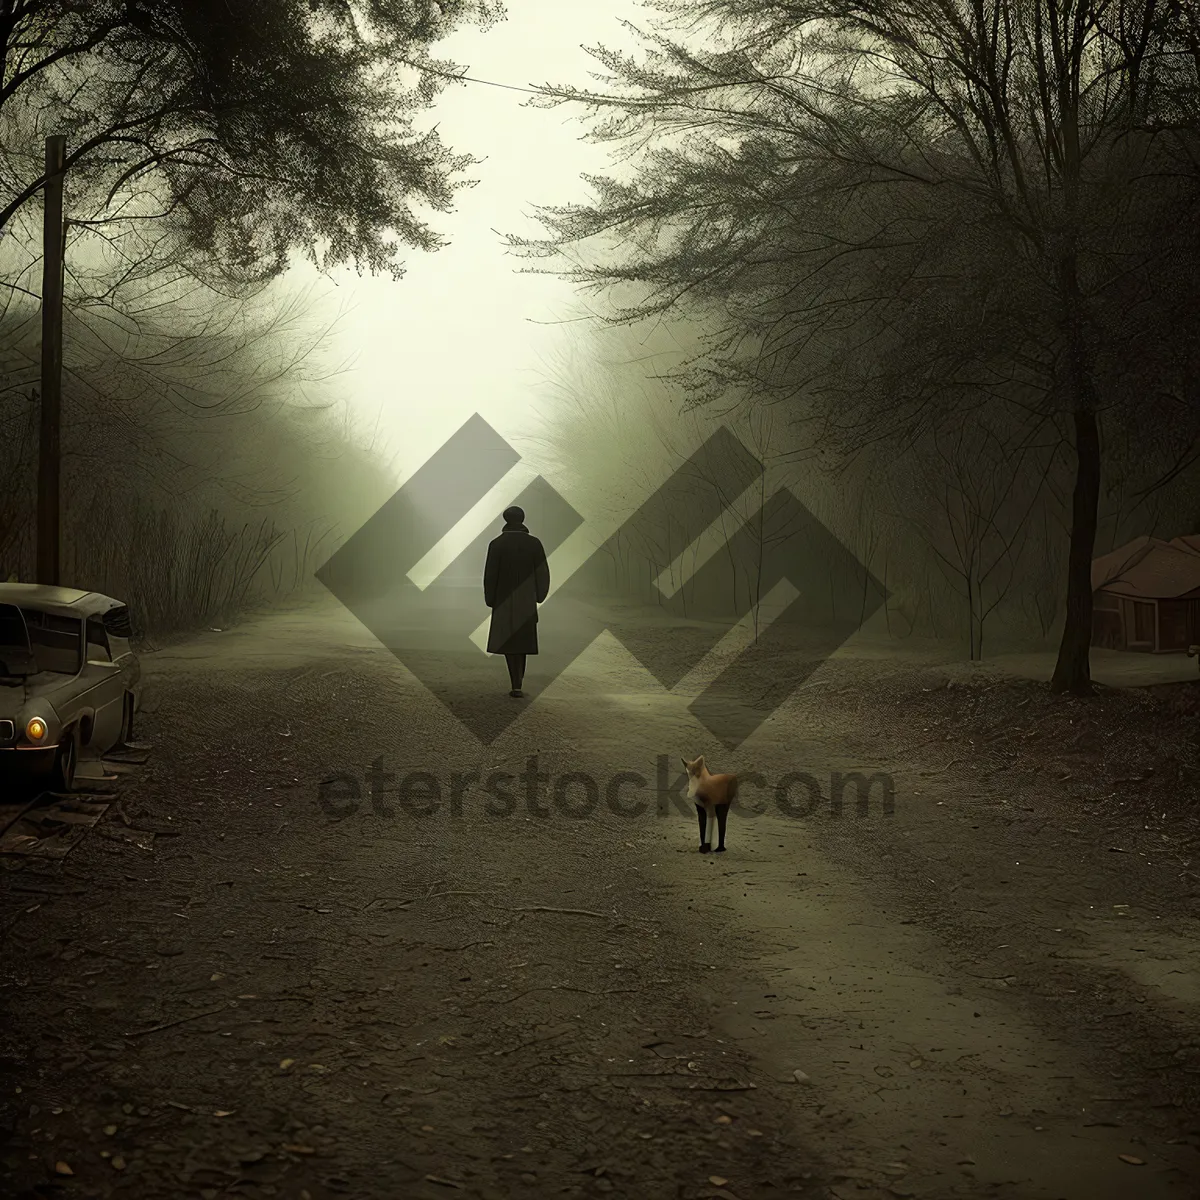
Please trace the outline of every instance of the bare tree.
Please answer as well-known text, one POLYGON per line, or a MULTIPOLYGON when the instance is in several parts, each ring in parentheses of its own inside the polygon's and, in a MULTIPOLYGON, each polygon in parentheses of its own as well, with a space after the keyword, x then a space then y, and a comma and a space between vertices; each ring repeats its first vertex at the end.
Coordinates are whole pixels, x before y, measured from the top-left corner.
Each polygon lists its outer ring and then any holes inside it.
POLYGON ((902 510, 917 530, 939 566, 965 602, 970 659, 982 658, 986 621, 1009 594, 1015 578, 1031 511, 1041 498, 1045 474, 1057 443, 1039 444, 1036 426, 1015 446, 987 427, 976 424, 951 430, 935 430, 920 448, 909 488, 898 497, 902 510))
POLYGON ((540 242, 510 238, 515 250, 535 257, 600 245, 586 260, 558 270, 613 297, 618 322, 687 306, 724 325, 685 380, 698 403, 731 394, 786 402, 808 425, 813 445, 855 452, 883 441, 910 445, 947 420, 1002 405, 1052 418, 1074 457, 1065 623, 1053 684, 1056 691, 1090 692, 1091 571, 1102 473, 1100 414, 1128 412, 1143 394, 1170 394, 1176 403, 1180 471, 1195 459, 1200 408, 1182 363, 1149 351, 1148 343, 1182 341, 1196 318, 1197 213, 1197 24, 1193 8, 1162 0, 968 4, 746 0, 655 0, 664 17, 638 57, 596 47, 605 90, 546 86, 545 103, 579 102, 596 118, 595 139, 628 143, 634 167, 621 178, 594 177, 595 203, 542 210, 550 237, 540 242))
MULTIPOLYGON (((121 236, 75 228, 76 249, 67 289, 64 456, 65 560, 73 581, 127 595, 152 623, 227 618, 230 604, 246 601, 256 577, 273 594, 299 585, 315 565, 311 559, 350 507, 326 486, 318 486, 331 456, 358 453, 339 425, 334 382, 347 365, 331 355, 328 338, 344 313, 317 310, 313 291, 287 294, 272 285, 251 296, 221 295, 166 258, 153 234, 145 245, 137 228, 121 236), (225 581, 199 586, 190 574, 196 563, 207 564, 225 581), (170 539, 138 540, 163 517, 170 522, 170 539), (175 564, 171 547, 192 546, 193 566, 175 564), (158 583, 145 576, 147 563, 164 572, 158 583), (293 535, 305 529, 303 545, 293 535)), ((29 294, 39 263, 15 238, 4 248, 3 265, 16 284, 6 289, 0 324, 0 417, 11 433, 0 446, 0 473, 7 501, 0 497, 0 562, 6 574, 24 575, 32 553, 30 516, 40 331, 36 299, 29 294)), ((344 472, 359 485, 381 471, 358 460, 344 472)))

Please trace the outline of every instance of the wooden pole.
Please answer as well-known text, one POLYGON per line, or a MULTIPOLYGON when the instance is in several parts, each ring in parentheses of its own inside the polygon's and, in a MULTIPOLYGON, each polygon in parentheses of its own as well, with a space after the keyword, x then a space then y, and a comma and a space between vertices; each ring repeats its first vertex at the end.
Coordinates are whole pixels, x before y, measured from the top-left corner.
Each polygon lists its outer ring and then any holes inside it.
POLYGON ((61 556, 60 492, 61 458, 60 454, 64 248, 63 174, 65 155, 65 138, 59 134, 46 138, 44 201, 41 376, 41 393, 37 525, 37 581, 46 585, 58 586, 61 556))

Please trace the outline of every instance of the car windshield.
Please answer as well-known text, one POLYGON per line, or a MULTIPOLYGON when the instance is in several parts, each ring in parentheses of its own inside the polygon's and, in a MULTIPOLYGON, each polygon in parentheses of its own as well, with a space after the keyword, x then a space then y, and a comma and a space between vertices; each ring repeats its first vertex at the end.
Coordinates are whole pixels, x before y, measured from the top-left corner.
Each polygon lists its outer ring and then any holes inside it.
POLYGON ((80 618, 65 617, 32 609, 23 609, 22 613, 28 630, 30 644, 39 670, 73 675, 78 673, 82 665, 82 622, 80 618))

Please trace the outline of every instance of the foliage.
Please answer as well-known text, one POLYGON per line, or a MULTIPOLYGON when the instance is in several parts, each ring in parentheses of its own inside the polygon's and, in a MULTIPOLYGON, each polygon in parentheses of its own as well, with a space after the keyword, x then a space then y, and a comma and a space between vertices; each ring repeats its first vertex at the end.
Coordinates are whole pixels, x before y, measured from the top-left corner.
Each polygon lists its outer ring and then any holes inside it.
POLYGON ((1200 41, 1194 8, 1164 0, 989 0, 985 4, 825 0, 654 0, 663 16, 636 55, 593 49, 605 70, 599 90, 546 86, 542 103, 581 103, 594 118, 593 137, 628 147, 628 167, 592 179, 594 202, 542 209, 546 239, 509 238, 515 250, 611 297, 617 322, 689 307, 714 324, 709 344, 679 375, 697 404, 738 395, 752 402, 783 402, 816 455, 835 461, 870 447, 912 448, 945 423, 955 428, 1002 405, 1018 427, 1029 416, 1049 423, 1075 459, 1066 621, 1056 688, 1089 690, 1090 580, 1102 475, 1101 423, 1145 465, 1137 486, 1147 494, 1194 464, 1200 445, 1200 407, 1191 331, 1200 315, 1193 277, 1200 264, 1200 140, 1196 108, 1200 41))
POLYGON ((416 202, 446 213, 470 158, 450 152, 433 129, 418 133, 413 119, 455 75, 455 65, 432 57, 429 46, 470 19, 486 25, 504 16, 501 4, 487 0, 262 0, 251 5, 211 0, 8 0, 0 5, 0 42, 4 64, 0 98, 0 125, 8 152, 0 156, 0 230, 40 192, 45 167, 40 145, 28 146, 29 139, 55 133, 66 136, 68 177, 75 218, 105 223, 151 221, 172 236, 196 273, 229 286, 248 286, 283 272, 295 250, 329 266, 350 262, 373 271, 403 272, 395 256, 401 246, 435 250, 442 239, 413 208, 416 202))

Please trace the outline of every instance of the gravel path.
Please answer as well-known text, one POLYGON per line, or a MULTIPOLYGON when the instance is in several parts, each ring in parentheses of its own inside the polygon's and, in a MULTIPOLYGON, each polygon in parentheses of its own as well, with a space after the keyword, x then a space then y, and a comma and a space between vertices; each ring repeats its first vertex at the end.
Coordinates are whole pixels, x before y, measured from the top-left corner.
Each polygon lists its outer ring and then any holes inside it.
MULTIPOLYGON (((705 743, 682 698, 667 696, 611 641, 599 642, 492 746, 484 749, 350 619, 320 605, 195 638, 146 657, 148 763, 121 783, 122 806, 143 845, 112 812, 59 865, 12 858, 1 876, 0 1188, 6 1196, 398 1197, 499 1196, 778 1197, 998 1196, 1024 1200, 1197 1195, 1196 899, 1179 825, 1144 830, 1143 809, 1100 805, 1087 816, 1062 784, 1047 790, 1047 764, 1010 738, 976 754, 990 710, 1017 726, 1024 686, 967 671, 839 656, 733 756, 705 743), (703 751, 718 768, 762 773, 765 814, 731 819, 727 855, 697 856, 693 819, 655 792, 659 771, 703 751), (856 767, 891 773, 896 811, 785 816, 772 789, 791 770, 821 779, 856 767), (641 775, 646 811, 634 817, 611 811, 608 787, 620 771, 641 775), (385 774, 430 773, 401 793, 367 791, 375 762, 385 774), (507 771, 510 802, 468 780, 507 771), (531 806, 522 775, 532 755, 543 778, 531 806), (572 771, 596 781, 596 810, 580 817, 588 785, 572 771), (981 690, 997 685, 1014 694, 989 710, 981 690)), ((1110 778, 1079 785, 1103 799, 1110 778)))

